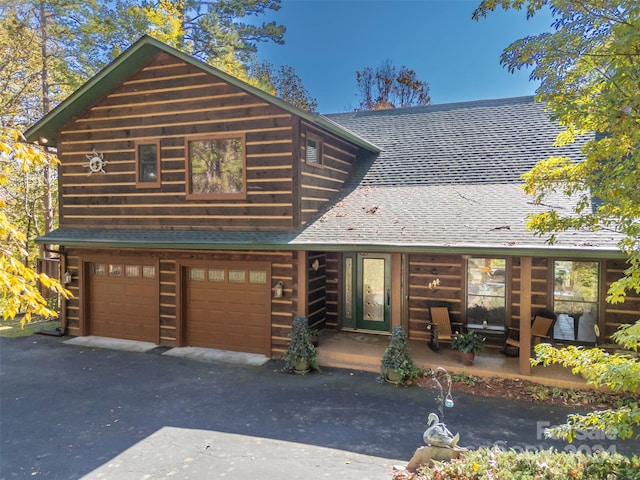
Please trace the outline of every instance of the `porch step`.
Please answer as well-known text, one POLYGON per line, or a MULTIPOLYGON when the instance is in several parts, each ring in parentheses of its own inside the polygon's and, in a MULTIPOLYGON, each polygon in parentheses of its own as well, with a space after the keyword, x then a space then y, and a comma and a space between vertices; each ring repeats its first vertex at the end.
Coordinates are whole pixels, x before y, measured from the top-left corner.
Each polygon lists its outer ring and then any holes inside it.
POLYGON ((320 366, 341 368, 361 371, 376 372, 380 372, 380 358, 369 355, 362 355, 355 353, 341 352, 328 349, 323 349, 322 344, 318 350, 318 362, 320 366))

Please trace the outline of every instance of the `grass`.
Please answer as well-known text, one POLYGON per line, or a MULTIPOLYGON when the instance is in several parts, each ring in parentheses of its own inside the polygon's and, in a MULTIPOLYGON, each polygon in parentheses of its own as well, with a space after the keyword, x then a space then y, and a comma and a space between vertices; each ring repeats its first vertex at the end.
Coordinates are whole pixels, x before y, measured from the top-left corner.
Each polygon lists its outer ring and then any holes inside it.
POLYGON ((32 319, 31 323, 25 323, 24 327, 21 326, 21 316, 11 320, 0 321, 0 337, 10 338, 27 337, 43 330, 52 330, 60 326, 60 322, 59 319, 49 320, 44 321, 37 318, 32 319))

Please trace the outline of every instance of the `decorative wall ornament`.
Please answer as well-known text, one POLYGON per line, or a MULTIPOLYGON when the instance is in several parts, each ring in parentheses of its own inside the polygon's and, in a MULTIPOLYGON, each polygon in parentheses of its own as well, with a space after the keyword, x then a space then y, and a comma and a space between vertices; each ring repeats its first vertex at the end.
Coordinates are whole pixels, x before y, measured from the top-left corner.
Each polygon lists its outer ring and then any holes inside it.
POLYGON ((89 159, 89 163, 85 166, 89 168, 88 176, 94 173, 106 173, 104 167, 110 162, 104 160, 104 156, 102 153, 98 152, 94 149, 91 154, 85 156, 89 159))

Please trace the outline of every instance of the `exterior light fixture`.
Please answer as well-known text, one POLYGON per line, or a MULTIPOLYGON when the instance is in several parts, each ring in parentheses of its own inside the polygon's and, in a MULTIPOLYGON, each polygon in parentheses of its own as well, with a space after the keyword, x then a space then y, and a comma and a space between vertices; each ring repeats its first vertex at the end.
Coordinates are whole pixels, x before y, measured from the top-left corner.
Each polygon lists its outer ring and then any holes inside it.
POLYGON ((73 278, 70 270, 68 270, 64 273, 63 277, 63 281, 64 285, 67 285, 71 283, 73 278))
POLYGON ((284 286, 283 285, 282 281, 278 281, 275 286, 274 291, 274 296, 275 298, 279 298, 283 297, 284 286))

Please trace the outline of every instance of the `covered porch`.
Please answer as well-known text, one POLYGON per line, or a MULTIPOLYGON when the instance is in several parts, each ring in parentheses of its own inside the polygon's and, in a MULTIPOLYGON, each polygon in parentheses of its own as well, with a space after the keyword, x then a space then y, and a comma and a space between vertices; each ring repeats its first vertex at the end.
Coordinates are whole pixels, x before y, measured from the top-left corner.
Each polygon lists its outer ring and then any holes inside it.
MULTIPOLYGON (((487 377, 518 378, 553 387, 580 389, 589 388, 582 377, 573 375, 569 369, 558 366, 542 367, 531 367, 529 376, 520 374, 519 358, 504 355, 497 348, 490 346, 477 355, 472 366, 464 366, 460 359, 460 352, 451 349, 448 345, 443 345, 438 352, 432 351, 426 342, 418 340, 409 340, 413 360, 417 366, 426 369, 445 368, 451 373, 465 372, 471 375, 487 377)), ((335 367, 374 372, 380 372, 380 361, 389 341, 389 336, 369 333, 323 330, 318 349, 318 359, 321 366, 335 367)))

